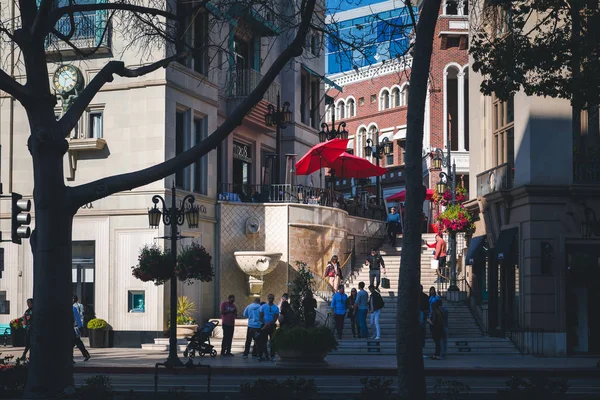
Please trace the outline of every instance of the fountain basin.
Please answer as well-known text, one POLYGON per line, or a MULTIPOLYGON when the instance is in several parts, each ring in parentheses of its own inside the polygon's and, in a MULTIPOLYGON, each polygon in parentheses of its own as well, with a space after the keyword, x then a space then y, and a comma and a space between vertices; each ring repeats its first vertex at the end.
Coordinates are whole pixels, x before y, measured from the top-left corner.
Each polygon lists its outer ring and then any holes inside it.
POLYGON ((282 253, 259 251, 238 251, 233 253, 238 266, 243 272, 250 276, 259 277, 266 275, 273 271, 276 268, 279 261, 281 259, 282 253))

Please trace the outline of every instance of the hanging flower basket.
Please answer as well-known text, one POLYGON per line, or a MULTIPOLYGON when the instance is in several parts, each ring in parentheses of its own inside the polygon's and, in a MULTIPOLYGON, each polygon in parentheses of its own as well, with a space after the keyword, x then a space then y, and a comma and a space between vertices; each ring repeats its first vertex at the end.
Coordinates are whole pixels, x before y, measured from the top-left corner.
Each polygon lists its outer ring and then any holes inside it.
POLYGON ((132 275, 144 282, 153 281, 157 286, 166 283, 173 275, 173 268, 168 252, 163 251, 155 245, 152 246, 144 246, 141 250, 138 259, 138 265, 132 267, 132 275))
POLYGON ((192 243, 190 246, 186 246, 179 252, 175 269, 175 274, 180 281, 190 284, 195 280, 198 280, 204 282, 211 282, 214 275, 214 271, 212 265, 212 256, 208 253, 204 247, 196 243, 192 243))
MULTIPOLYGON (((437 202, 443 206, 446 206, 451 203, 452 199, 452 193, 448 189, 443 195, 435 197, 437 202)), ((467 200, 467 190, 462 186, 456 187, 456 203, 461 204, 467 200)), ((437 194, 437 188, 436 191, 437 194)))
POLYGON ((437 217, 438 225, 438 231, 452 233, 464 232, 468 234, 474 232, 474 224, 471 215, 466 211, 462 205, 457 204, 447 206, 444 212, 437 217))

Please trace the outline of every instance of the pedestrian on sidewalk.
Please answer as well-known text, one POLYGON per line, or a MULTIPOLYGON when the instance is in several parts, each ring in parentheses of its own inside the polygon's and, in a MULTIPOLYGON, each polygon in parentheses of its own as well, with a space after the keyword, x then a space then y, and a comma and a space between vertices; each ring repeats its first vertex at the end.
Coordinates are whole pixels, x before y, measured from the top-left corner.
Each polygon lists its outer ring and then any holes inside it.
POLYGON ((257 341, 254 337, 259 334, 262 326, 260 319, 260 298, 255 298, 253 302, 247 306, 243 313, 243 316, 248 319, 248 325, 243 356, 247 360, 251 344, 254 340, 253 348, 252 357, 257 359, 258 355, 258 348, 257 341))
POLYGON ((342 278, 342 271, 338 260, 338 256, 334 255, 331 259, 326 268, 326 272, 325 273, 328 279, 330 284, 334 290, 336 290, 342 278))
POLYGON ((336 330, 338 339, 342 340, 342 335, 343 331, 344 323, 346 316, 348 297, 344 292, 344 285, 340 284, 338 287, 338 291, 334 295, 331 302, 331 308, 333 312, 334 316, 336 330))
POLYGON ((369 301, 370 321, 371 327, 375 329, 376 334, 370 338, 372 339, 379 340, 381 335, 379 320, 381 310, 384 306, 384 302, 379 292, 372 285, 368 287, 371 294, 369 301))
MULTIPOLYGON (((422 347, 424 350, 426 338, 426 329, 427 321, 429 313, 429 297, 424 293, 423 289, 424 289, 422 285, 420 285, 419 312, 420 310, 420 325, 422 340, 422 347)), ((425 355, 422 357, 427 358, 427 356, 425 355)))
POLYGON ((429 305, 429 312, 428 319, 432 319, 433 308, 433 304, 440 299, 436 292, 435 287, 431 286, 429 292, 429 300, 428 298, 429 305))
POLYGON ((32 325, 33 321, 32 317, 33 313, 33 299, 29 298, 26 302, 28 307, 24 313, 23 318, 25 326, 25 348, 21 357, 21 360, 26 360, 26 354, 30 351, 32 330, 33 326, 32 325))
POLYGON ((440 302, 436 301, 432 304, 432 316, 429 322, 432 335, 435 345, 435 352, 432 358, 434 360, 440 360, 441 354, 441 342, 444 328, 444 324, 443 315, 440 309, 440 302))
POLYGON ((367 258, 366 263, 369 267, 369 280, 370 286, 374 286, 376 290, 379 290, 381 271, 382 269, 384 274, 386 273, 385 267, 385 263, 382 257, 378 253, 376 249, 372 248, 371 253, 367 258))
POLYGON ((356 339, 358 333, 359 338, 361 336, 360 327, 358 323, 357 313, 355 309, 356 302, 357 296, 357 292, 356 288, 352 288, 350 296, 348 297, 347 306, 348 314, 347 312, 347 317, 350 319, 353 338, 356 339))
POLYGON ((364 290, 365 284, 364 282, 359 282, 358 286, 359 290, 357 296, 355 304, 355 312, 357 316, 360 329, 359 338, 368 338, 368 329, 366 321, 366 317, 368 312, 368 293, 364 290))
POLYGON ((436 281, 441 283, 445 282, 447 276, 446 269, 447 246, 446 242, 443 238, 441 232, 436 235, 436 241, 434 257, 435 260, 438 260, 438 277, 436 281))
POLYGON ((235 326, 235 319, 237 316, 237 308, 235 304, 235 295, 229 295, 228 300, 221 303, 220 308, 220 313, 222 318, 222 322, 223 336, 221 350, 221 356, 234 356, 231 353, 231 349, 235 326))
POLYGON ((396 208, 392 207, 386 221, 387 231, 389 243, 392 247, 396 247, 396 242, 397 234, 402 232, 402 224, 400 214, 396 213, 396 208))
POLYGON ((268 303, 261 306, 260 313, 260 320, 263 325, 259 334, 260 342, 260 350, 259 348, 260 361, 266 361, 268 360, 275 361, 276 350, 271 342, 273 334, 275 330, 275 325, 279 317, 280 310, 278 306, 274 304, 274 294, 268 294, 268 303), (268 344, 271 343, 271 353, 269 358, 268 344))
POLYGON ((306 328, 311 328, 315 326, 316 314, 317 302, 313 295, 312 291, 308 290, 305 297, 302 301, 302 305, 304 314, 305 324, 306 328))
POLYGON ((282 296, 281 301, 279 307, 280 308, 279 323, 280 328, 286 328, 292 325, 293 313, 291 306, 289 302, 289 296, 286 292, 282 296))
MULTIPOLYGON (((90 353, 86 350, 85 346, 81 340, 81 329, 83 324, 76 306, 74 305, 72 306, 73 318, 73 346, 78 348, 82 354, 84 358, 84 362, 88 361, 91 357, 90 353)), ((73 358, 73 363, 75 363, 74 356, 73 358)))
POLYGON ((441 340, 441 353, 440 355, 442 359, 445 359, 447 353, 448 335, 448 331, 449 313, 447 309, 443 307, 443 303, 441 299, 436 302, 439 304, 439 308, 442 314, 443 318, 443 323, 444 327, 441 340))

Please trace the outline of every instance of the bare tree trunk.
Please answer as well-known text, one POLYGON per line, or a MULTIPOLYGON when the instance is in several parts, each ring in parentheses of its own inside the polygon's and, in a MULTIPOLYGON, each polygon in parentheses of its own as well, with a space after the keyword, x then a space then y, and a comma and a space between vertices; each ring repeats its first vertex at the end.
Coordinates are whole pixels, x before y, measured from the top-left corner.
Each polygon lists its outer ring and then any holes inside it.
MULTIPOLYGON (((64 184, 63 167, 63 157, 67 147, 66 140, 39 141, 31 135, 29 146, 33 158, 35 187, 34 191, 35 227, 31 240, 34 264, 34 302, 33 329, 31 355, 25 398, 38 398, 58 394, 68 387, 73 386, 72 363, 73 345, 71 340, 73 333, 73 322, 71 278, 71 249, 73 211, 67 199, 67 189, 64 184)), ((44 137, 43 133, 35 137, 44 137)))
POLYGON ((421 255, 421 225, 420 221, 425 194, 425 188, 422 182, 422 149, 425 108, 434 34, 441 0, 425 0, 419 16, 411 71, 407 121, 407 137, 405 166, 406 191, 405 216, 398 298, 397 325, 397 357, 400 398, 415 400, 424 400, 426 396, 426 386, 422 353, 422 341, 419 324, 420 263, 421 255))

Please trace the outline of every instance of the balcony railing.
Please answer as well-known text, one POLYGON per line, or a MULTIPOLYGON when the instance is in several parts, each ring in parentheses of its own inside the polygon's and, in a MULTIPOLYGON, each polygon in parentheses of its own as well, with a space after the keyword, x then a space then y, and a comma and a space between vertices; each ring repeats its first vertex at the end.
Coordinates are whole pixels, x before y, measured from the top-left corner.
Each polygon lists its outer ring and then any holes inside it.
POLYGON ((387 216, 384 206, 380 206, 351 199, 345 199, 343 194, 331 190, 304 186, 300 185, 282 184, 262 185, 240 184, 222 184, 220 189, 218 198, 222 201, 264 203, 294 203, 318 205, 339 208, 345 210, 351 215, 366 218, 380 220, 385 220, 387 216))
POLYGON ((514 169, 512 163, 505 163, 477 175, 477 196, 480 197, 498 191, 513 189, 514 177, 514 169))
MULTIPOLYGON (((97 47, 100 49, 109 47, 110 32, 111 33, 109 25, 105 31, 106 18, 103 13, 99 12, 93 12, 95 13, 79 14, 73 16, 74 25, 75 25, 73 33, 69 41, 72 45, 81 50, 93 49, 97 47)), ((73 50, 71 46, 54 35, 50 34, 46 41, 46 50, 49 51, 73 50)), ((55 27, 58 32, 66 36, 70 34, 72 29, 70 17, 63 17, 57 23, 55 27)))
MULTIPOLYGON (((246 97, 254 90, 263 77, 263 75, 252 69, 240 69, 232 71, 228 91, 228 97, 233 98, 246 97)), ((280 91, 280 84, 274 81, 264 95, 262 99, 272 104, 275 104, 277 100, 277 95, 280 91)))

